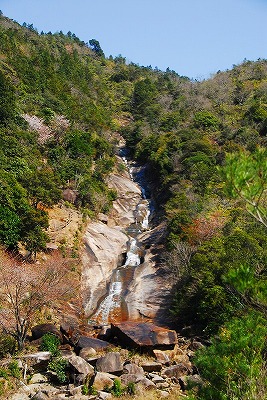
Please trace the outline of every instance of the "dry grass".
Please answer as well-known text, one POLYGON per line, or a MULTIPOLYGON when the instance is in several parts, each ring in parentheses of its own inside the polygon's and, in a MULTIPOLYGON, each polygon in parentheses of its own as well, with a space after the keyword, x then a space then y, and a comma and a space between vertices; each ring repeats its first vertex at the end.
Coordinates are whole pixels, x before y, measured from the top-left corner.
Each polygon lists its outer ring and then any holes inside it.
POLYGON ((125 400, 160 400, 164 399, 173 400, 180 400, 185 399, 188 397, 185 395, 180 393, 182 392, 175 390, 171 392, 167 394, 169 395, 163 395, 159 392, 161 391, 143 389, 138 391, 138 393, 133 396, 134 395, 129 395, 121 396, 120 399, 125 400))

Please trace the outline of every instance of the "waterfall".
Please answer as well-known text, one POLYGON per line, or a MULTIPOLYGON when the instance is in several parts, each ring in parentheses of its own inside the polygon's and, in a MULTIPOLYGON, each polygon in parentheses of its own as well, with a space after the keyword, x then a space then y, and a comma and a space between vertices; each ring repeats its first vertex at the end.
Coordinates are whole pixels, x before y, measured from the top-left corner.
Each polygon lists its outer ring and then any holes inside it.
POLYGON ((126 261, 124 267, 131 266, 133 267, 136 266, 140 265, 139 247, 135 244, 137 243, 136 239, 132 238, 131 237, 130 243, 130 247, 128 253, 127 251, 126 261))
POLYGON ((107 324, 112 321, 117 320, 122 320, 127 319, 128 312, 127 310, 127 306, 124 300, 123 295, 133 276, 135 268, 136 268, 141 264, 140 256, 142 252, 138 240, 138 235, 143 231, 149 229, 149 219, 150 215, 151 201, 147 198, 147 194, 144 185, 144 168, 134 166, 128 162, 126 158, 121 151, 121 157, 128 169, 130 178, 138 183, 142 193, 142 198, 140 195, 140 201, 135 210, 135 223, 128 227, 127 231, 129 239, 125 264, 113 271, 107 295, 102 301, 98 307, 96 313, 91 317, 91 321, 95 321, 102 324, 107 324))

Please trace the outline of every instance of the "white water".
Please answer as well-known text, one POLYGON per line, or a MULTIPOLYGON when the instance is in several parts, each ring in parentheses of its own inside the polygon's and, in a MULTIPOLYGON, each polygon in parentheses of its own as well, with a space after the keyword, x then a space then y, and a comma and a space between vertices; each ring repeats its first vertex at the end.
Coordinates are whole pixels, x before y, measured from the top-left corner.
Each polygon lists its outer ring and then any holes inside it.
POLYGON ((115 271, 115 275, 110 284, 109 293, 107 297, 102 301, 98 309, 98 310, 94 316, 94 319, 98 320, 100 316, 100 320, 99 322, 103 323, 103 324, 108 322, 109 315, 111 312, 113 310, 120 307, 121 301, 122 285, 121 278, 119 270, 115 271))
POLYGON ((136 266, 140 265, 140 258, 139 253, 138 255, 140 249, 139 248, 136 244, 137 243, 136 239, 132 238, 131 238, 129 251, 127 252, 126 261, 124 265, 124 267, 131 266, 136 266))

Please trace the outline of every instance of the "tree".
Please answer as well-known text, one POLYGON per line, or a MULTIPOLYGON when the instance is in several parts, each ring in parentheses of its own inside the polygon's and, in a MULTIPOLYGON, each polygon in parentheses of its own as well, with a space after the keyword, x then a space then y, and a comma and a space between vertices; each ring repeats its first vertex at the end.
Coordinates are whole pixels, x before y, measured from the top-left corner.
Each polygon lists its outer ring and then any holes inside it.
POLYGON ((105 57, 105 55, 100 45, 99 41, 96 40, 96 39, 93 39, 89 40, 89 43, 92 48, 92 49, 96 54, 97 56, 101 57, 105 57))
POLYGON ((258 147, 254 153, 243 152, 227 154, 224 168, 221 170, 223 178, 225 182, 225 187, 227 194, 234 198, 238 198, 244 201, 246 209, 255 219, 266 227, 267 227, 267 210, 266 206, 267 202, 267 149, 258 147))
POLYGON ((32 265, 20 263, 1 254, 0 265, 1 280, 0 285, 0 300, 1 304, 0 313, 0 323, 5 333, 11 335, 16 339, 19 351, 23 348, 27 333, 33 322, 37 312, 45 306, 53 305, 56 301, 65 299, 69 297, 73 289, 66 281, 66 276, 68 272, 65 261, 59 257, 55 257, 46 265, 39 265, 38 269, 32 265))
POLYGON ((6 77, 2 71, 0 71, 0 124, 4 124, 4 125, 14 117, 16 113, 16 107, 15 92, 14 87, 11 83, 9 79, 6 77))
POLYGON ((265 349, 265 340, 267 332, 266 323, 265 319, 258 313, 252 312, 239 318, 235 318, 227 323, 221 328, 217 337, 213 339, 211 346, 200 351, 195 360, 196 364, 200 371, 202 377, 207 380, 201 389, 197 398, 201 400, 208 400, 212 399, 221 400, 233 400, 238 399, 249 400, 266 399, 267 391, 267 385, 264 355, 265 349))

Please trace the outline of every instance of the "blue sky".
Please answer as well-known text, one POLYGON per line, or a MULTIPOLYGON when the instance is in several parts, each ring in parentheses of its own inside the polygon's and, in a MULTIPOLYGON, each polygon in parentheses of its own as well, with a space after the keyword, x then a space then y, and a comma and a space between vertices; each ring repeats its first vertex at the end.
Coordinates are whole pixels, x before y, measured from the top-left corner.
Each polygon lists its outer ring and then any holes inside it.
POLYGON ((56 32, 61 30, 66 34, 69 30, 86 42, 93 38, 98 39, 106 56, 112 55, 116 56, 120 54, 130 61, 146 66, 149 65, 164 70, 168 67, 180 74, 196 79, 208 78, 210 74, 214 73, 220 70, 230 69, 233 64, 238 64, 245 59, 254 60, 267 57, 267 0, 74 0, 0 0, 0 8, 5 15, 21 23, 31 23, 39 30, 56 32))

